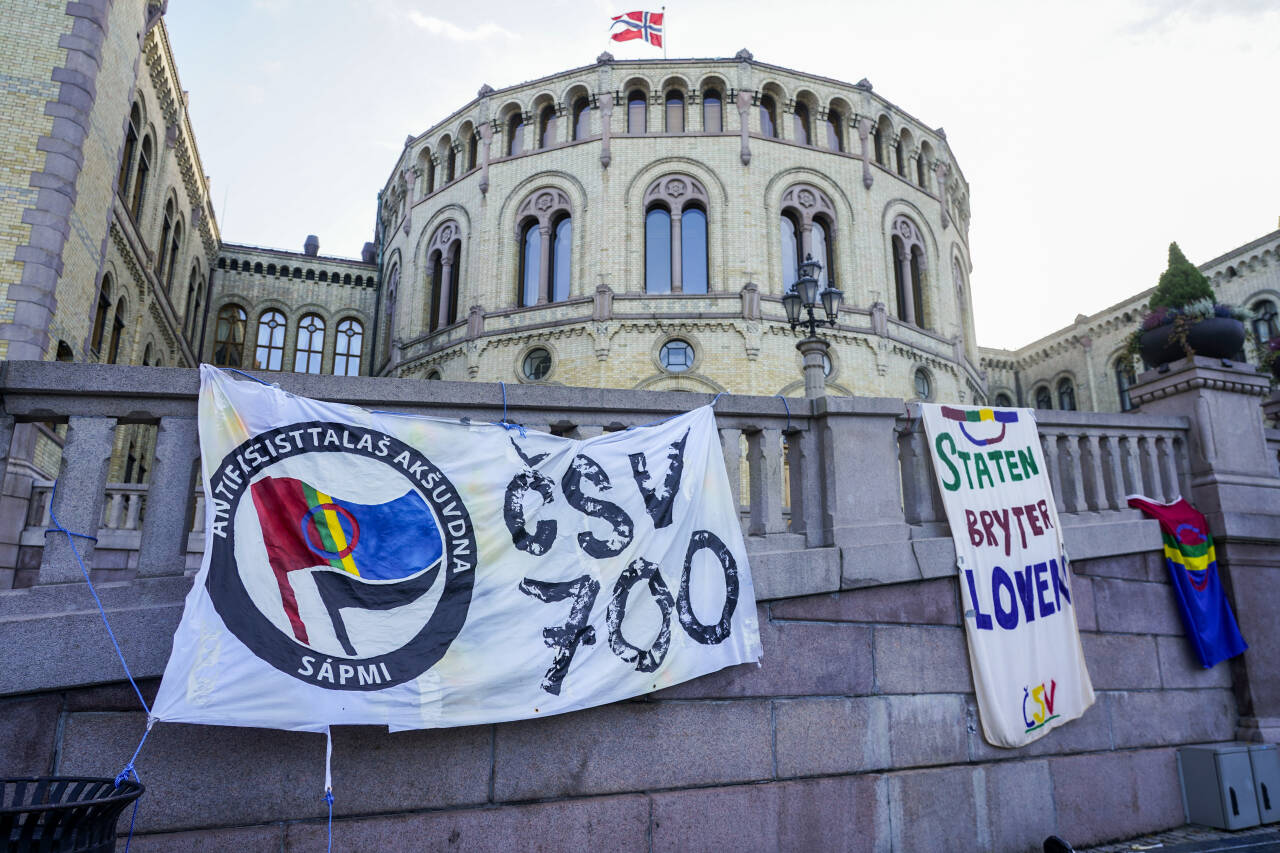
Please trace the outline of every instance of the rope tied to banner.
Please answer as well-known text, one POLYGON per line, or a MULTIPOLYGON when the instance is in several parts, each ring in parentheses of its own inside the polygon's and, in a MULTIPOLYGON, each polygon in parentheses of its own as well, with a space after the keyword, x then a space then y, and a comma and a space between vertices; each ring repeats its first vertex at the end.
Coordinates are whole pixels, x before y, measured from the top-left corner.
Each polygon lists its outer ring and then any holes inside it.
POLYGON ((273 387, 271 383, 269 383, 262 379, 239 369, 231 367, 222 367, 224 371, 232 372, 250 379, 268 387, 273 387))
POLYGON ((775 394, 774 396, 782 401, 784 405, 784 409, 786 413, 786 425, 784 432, 788 433, 792 430, 791 422, 791 418, 788 401, 782 394, 775 394))
POLYGON ((522 439, 527 437, 526 428, 522 425, 510 421, 508 417, 508 408, 506 387, 504 381, 499 382, 502 394, 502 398, 503 412, 501 420, 493 423, 507 430, 516 430, 522 439))
MULTIPOLYGON (((53 509, 55 503, 58 483, 55 479, 51 492, 49 513, 52 526, 45 530, 45 534, 56 533, 65 534, 78 566, 96 605, 111 642, 128 680, 147 715, 147 723, 142 737, 132 756, 121 771, 114 779, 116 789, 131 776, 141 785, 141 781, 134 764, 148 736, 155 721, 150 709, 126 661, 119 643, 110 624, 103 605, 75 543, 76 537, 97 543, 97 537, 69 530, 60 523, 53 509)), ((131 816, 129 831, 126 842, 125 853, 129 852, 139 801, 135 799, 131 816)))
POLYGON ((323 798, 327 805, 328 814, 327 829, 327 851, 331 853, 332 847, 332 829, 334 797, 332 791, 331 763, 332 753, 332 740, 331 727, 326 726, 325 730, 326 740, 325 765, 325 792, 323 798))

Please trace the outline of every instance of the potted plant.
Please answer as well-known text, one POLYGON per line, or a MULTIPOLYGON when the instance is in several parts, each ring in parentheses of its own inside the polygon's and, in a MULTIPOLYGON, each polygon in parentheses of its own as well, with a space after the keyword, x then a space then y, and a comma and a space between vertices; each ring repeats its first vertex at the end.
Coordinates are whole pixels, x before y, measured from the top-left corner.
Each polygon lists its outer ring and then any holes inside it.
POLYGON ((1148 304, 1151 309, 1134 335, 1133 341, 1148 369, 1194 355, 1225 359, 1239 359, 1244 344, 1246 312, 1238 307, 1215 303, 1213 290, 1205 276, 1189 262, 1176 243, 1170 243, 1168 268, 1163 272, 1148 304))

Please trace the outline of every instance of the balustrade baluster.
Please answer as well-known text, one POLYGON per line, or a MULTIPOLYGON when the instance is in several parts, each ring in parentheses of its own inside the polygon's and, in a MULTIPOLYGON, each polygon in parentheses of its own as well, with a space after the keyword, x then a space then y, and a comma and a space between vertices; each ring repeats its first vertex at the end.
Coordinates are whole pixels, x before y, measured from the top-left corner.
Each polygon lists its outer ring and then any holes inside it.
POLYGON ((1139 461, 1140 457, 1138 445, 1138 436, 1126 433, 1123 437, 1125 452, 1124 456, 1125 488, 1126 495, 1143 493, 1142 481, 1139 461))
POLYGON ((1186 440, 1180 436, 1176 436, 1173 440, 1173 446, 1175 450, 1176 467, 1180 494, 1187 497, 1191 496, 1190 475, 1190 466, 1186 440))
POLYGON ((1179 494, 1179 483, 1177 474, 1171 436, 1160 436, 1157 440, 1162 485, 1163 489, 1163 498, 1166 502, 1175 500, 1179 494))
POLYGON ((1042 449, 1045 460, 1046 470, 1049 477, 1056 505, 1065 512, 1062 485, 1062 476, 1059 464, 1058 442, 1058 435, 1055 431, 1041 434, 1042 449))
POLYGON ((137 529, 143 502, 143 494, 138 492, 131 492, 124 495, 125 501, 125 512, 123 528, 129 530, 133 530, 137 529))
POLYGON ((1086 447, 1085 452, 1089 460, 1088 477, 1090 487, 1088 491, 1088 506, 1091 511, 1104 511, 1107 507, 1106 490, 1102 462, 1101 440, 1097 433, 1090 432, 1084 435, 1082 440, 1086 447))
POLYGON ((734 505, 741 513, 741 463, 742 459, 741 446, 741 440, 742 430, 733 428, 720 428, 719 430, 726 471, 734 505))
POLYGON ((52 521, 51 511, 53 492, 51 488, 42 489, 41 498, 40 526, 47 528, 51 525, 52 521))
POLYGON ((1119 436, 1110 435, 1105 438, 1108 462, 1107 468, 1110 478, 1108 493, 1108 508, 1113 509, 1120 509, 1126 506, 1124 498, 1126 494, 1122 464, 1122 456, 1119 436))
POLYGON ((194 499, 194 508, 191 528, 191 532, 203 534, 205 527, 205 500, 202 486, 195 492, 194 499))
POLYGON ((1065 454, 1064 467, 1069 474, 1065 479, 1069 482, 1069 493, 1068 502, 1070 506, 1069 512, 1081 512, 1087 508, 1083 484, 1085 468, 1081 447, 1082 437, 1075 434, 1068 434, 1065 438, 1065 454))
MULTIPOLYGON (((96 537, 103 514, 106 483, 116 424, 113 418, 69 416, 67 433, 63 448, 57 492, 50 508, 64 528, 73 532, 96 537)), ((80 581, 82 577, 66 534, 47 533, 37 583, 46 584, 80 581)), ((75 544, 87 569, 91 567, 95 546, 95 541, 76 537, 75 544)))
POLYGON ((786 529, 781 507, 781 430, 777 428, 765 428, 748 435, 748 460, 750 476, 750 503, 748 535, 765 535, 782 532, 786 529))
POLYGON ((138 576, 182 574, 186 568, 188 505, 192 495, 196 470, 195 461, 199 453, 196 418, 168 416, 161 419, 156 439, 155 460, 147 495, 147 507, 143 522, 138 562, 138 576))
POLYGON ((110 491, 106 496, 107 506, 101 526, 108 529, 119 529, 121 525, 121 520, 123 513, 123 493, 116 491, 110 491))
POLYGON ((1155 450, 1152 439, 1148 436, 1143 436, 1139 439, 1140 457, 1140 466, 1142 474, 1142 482, 1143 486, 1141 493, 1156 500, 1161 500, 1161 493, 1155 450))

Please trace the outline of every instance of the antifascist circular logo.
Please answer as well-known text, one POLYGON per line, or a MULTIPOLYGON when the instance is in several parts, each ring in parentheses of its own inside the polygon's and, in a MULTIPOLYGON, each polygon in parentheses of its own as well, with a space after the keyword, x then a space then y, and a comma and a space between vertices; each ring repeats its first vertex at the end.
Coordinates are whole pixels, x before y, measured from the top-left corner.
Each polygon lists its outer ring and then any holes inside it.
POLYGON ((217 612, 231 632, 258 657, 298 679, 327 689, 364 691, 384 689, 417 678, 441 659, 465 622, 471 599, 477 551, 470 516, 454 485, 424 454, 389 434, 359 426, 315 421, 286 426, 256 435, 226 455, 210 478, 212 545, 206 587, 217 612))

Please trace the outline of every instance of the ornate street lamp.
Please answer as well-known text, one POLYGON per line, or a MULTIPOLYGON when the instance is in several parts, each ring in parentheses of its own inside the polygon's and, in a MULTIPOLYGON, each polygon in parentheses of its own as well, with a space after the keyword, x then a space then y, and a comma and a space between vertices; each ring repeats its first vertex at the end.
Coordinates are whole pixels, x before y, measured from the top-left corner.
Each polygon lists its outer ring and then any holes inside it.
POLYGON ((820 397, 825 393, 825 363, 828 359, 829 342, 817 334, 817 327, 824 323, 833 327, 837 324, 838 314, 844 292, 830 285, 820 291, 818 280, 823 266, 808 254, 798 269, 799 277, 781 300, 792 330, 804 326, 808 335, 796 344, 803 357, 806 397, 820 397), (814 311, 819 308, 826 316, 826 320, 820 320, 814 311))

